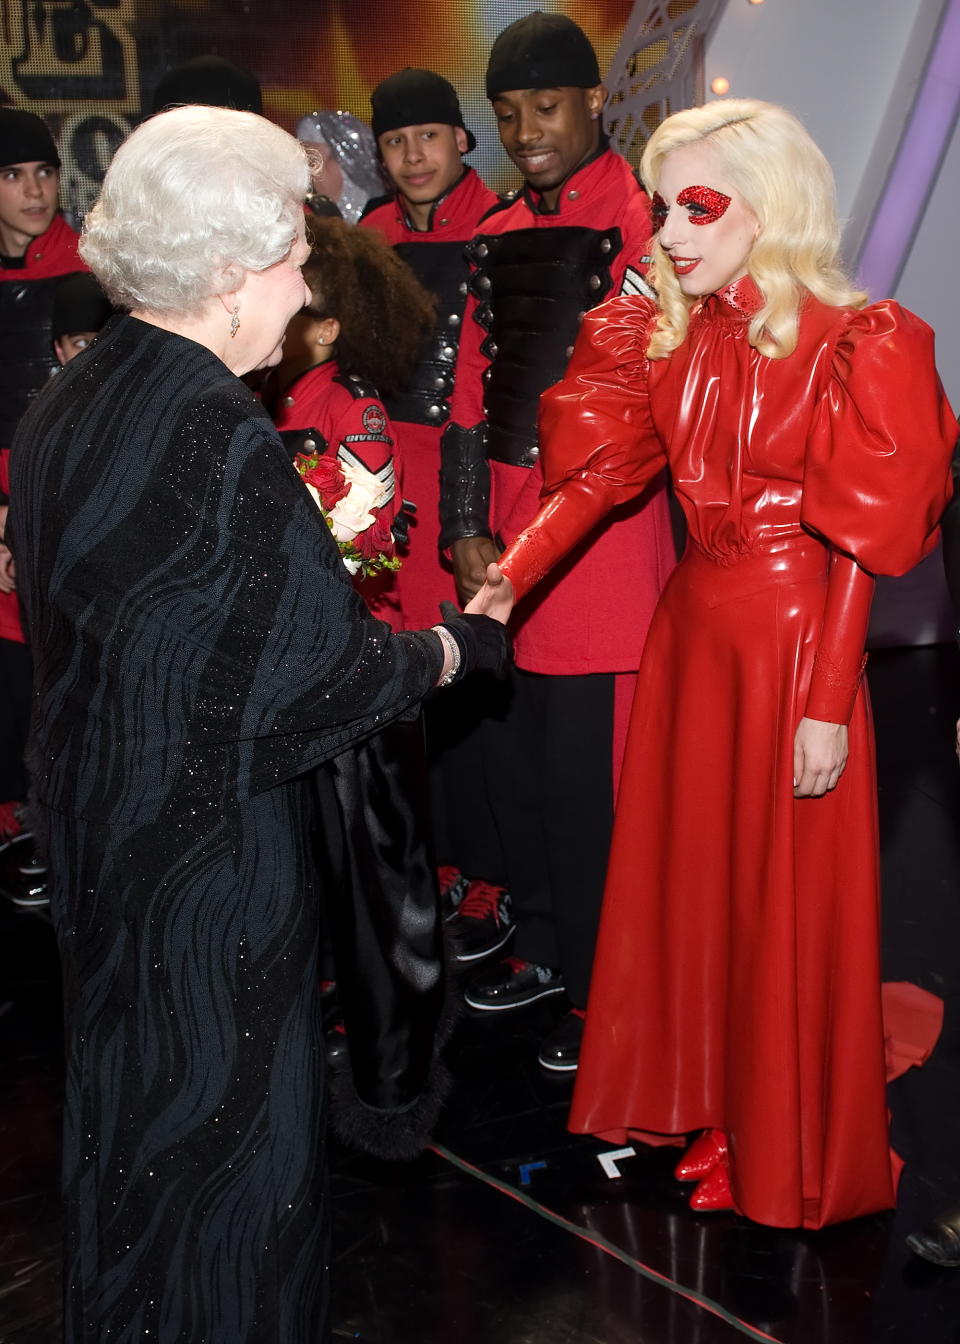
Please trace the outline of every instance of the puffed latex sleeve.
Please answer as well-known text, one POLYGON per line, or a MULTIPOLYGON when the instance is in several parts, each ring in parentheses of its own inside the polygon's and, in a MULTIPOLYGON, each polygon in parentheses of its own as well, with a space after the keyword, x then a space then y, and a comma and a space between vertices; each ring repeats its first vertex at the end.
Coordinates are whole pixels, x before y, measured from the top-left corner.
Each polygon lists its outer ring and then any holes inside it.
POLYGON ((873 576, 863 569, 849 556, 834 550, 831 554, 827 596, 818 646, 815 654, 810 686, 804 712, 806 717, 826 722, 846 724, 851 718, 865 663, 864 651, 875 584, 873 576))
POLYGON ((512 582, 519 598, 525 594, 615 506, 638 496, 666 462, 664 451, 655 431, 649 404, 646 344, 657 310, 648 300, 632 296, 614 299, 587 313, 564 378, 540 397, 540 445, 544 476, 543 503, 536 517, 501 557, 500 566, 512 582))
POLYGON ((957 426, 942 390, 934 362, 932 330, 894 302, 883 302, 852 313, 835 346, 828 383, 807 449, 801 517, 804 524, 833 546, 825 612, 805 713, 809 718, 845 724, 850 718, 860 679, 875 573, 902 574, 918 562, 934 545, 937 524, 950 494, 950 458, 957 426))
POLYGON ((923 321, 890 300, 852 313, 834 349, 830 375, 807 446, 801 510, 802 523, 872 573, 899 575, 913 567, 935 544, 937 526, 951 493, 950 462, 958 427, 942 389, 934 361, 933 332, 923 321))

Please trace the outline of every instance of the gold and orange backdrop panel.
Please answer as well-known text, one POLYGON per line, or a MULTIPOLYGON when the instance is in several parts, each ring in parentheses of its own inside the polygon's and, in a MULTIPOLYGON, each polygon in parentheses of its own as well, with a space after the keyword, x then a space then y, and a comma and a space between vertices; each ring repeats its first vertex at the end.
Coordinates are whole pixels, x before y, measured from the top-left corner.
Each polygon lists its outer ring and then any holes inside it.
POLYGON ((580 23, 596 46, 602 72, 607 69, 632 5, 631 0, 542 0, 541 5, 520 0, 305 0, 185 0, 179 4, 145 0, 0 0, 0 95, 4 101, 45 117, 62 148, 64 203, 70 213, 81 214, 91 203, 112 153, 137 120, 150 109, 153 90, 166 69, 192 57, 213 52, 247 68, 262 81, 265 114, 292 131, 300 116, 318 109, 340 109, 369 120, 369 92, 383 77, 408 64, 434 69, 448 78, 460 92, 465 119, 479 141, 470 161, 495 190, 504 190, 516 184, 516 175, 500 149, 493 119, 483 91, 483 75, 490 44, 507 24, 537 8, 566 13, 580 23))

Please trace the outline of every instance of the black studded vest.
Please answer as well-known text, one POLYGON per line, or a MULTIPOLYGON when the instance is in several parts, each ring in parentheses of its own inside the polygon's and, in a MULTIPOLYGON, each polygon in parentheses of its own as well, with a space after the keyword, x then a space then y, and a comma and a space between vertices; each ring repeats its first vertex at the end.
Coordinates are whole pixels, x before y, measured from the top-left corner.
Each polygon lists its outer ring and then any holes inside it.
POLYGON ((537 413, 540 394, 563 376, 584 313, 609 295, 612 284, 610 264, 622 249, 620 229, 596 230, 578 226, 516 230, 497 235, 477 235, 466 251, 475 267, 469 285, 480 302, 475 317, 489 332, 482 348, 490 360, 485 395, 488 458, 530 468, 538 458, 537 413))
POLYGON ((18 424, 31 399, 46 383, 58 365, 52 348, 51 329, 54 290, 60 277, 32 280, 25 277, 21 280, 16 278, 0 283, 0 448, 9 447, 18 424))
POLYGON ((404 391, 389 398, 384 403, 391 420, 442 427, 450 417, 449 397, 452 392, 460 332, 467 293, 467 268, 463 241, 428 243, 413 242, 396 244, 394 250, 411 267, 421 284, 437 298, 438 324, 427 343, 404 391))

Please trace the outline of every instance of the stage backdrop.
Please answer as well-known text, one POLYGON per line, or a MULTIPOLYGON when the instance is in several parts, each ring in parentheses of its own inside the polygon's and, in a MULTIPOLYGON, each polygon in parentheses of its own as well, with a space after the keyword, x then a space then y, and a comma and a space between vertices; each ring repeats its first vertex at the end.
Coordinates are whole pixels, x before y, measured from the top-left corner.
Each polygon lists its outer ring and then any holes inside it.
POLYGON ((38 113, 48 121, 60 145, 64 167, 63 198, 67 212, 76 218, 90 205, 114 149, 149 108, 159 77, 177 63, 201 54, 218 54, 248 68, 261 80, 266 114, 291 131, 300 116, 317 109, 342 109, 369 120, 369 92, 381 78, 406 65, 426 66, 446 75, 460 92, 466 118, 479 143, 470 160, 495 190, 515 185, 515 174, 500 150, 482 83, 486 57, 495 35, 510 22, 537 8, 568 13, 582 25, 597 47, 602 70, 606 70, 631 7, 631 0, 546 0, 541 5, 524 0, 321 0, 190 0, 178 4, 152 0, 1 0, 0 88, 5 102, 38 113))

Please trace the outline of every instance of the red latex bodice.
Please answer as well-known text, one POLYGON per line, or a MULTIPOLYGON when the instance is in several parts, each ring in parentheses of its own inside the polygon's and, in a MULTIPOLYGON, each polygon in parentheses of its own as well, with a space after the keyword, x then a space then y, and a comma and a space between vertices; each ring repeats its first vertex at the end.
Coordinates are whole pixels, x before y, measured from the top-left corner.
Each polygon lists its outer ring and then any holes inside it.
POLYGON ((831 581, 816 672, 806 712, 811 717, 844 722, 852 707, 874 573, 902 574, 930 550, 950 491, 949 458, 958 428, 936 373, 932 332, 921 320, 889 300, 858 310, 828 307, 808 295, 802 307, 797 349, 782 360, 764 356, 749 343, 748 323, 760 299, 749 279, 709 297, 692 312, 688 337, 667 359, 648 360, 646 352, 657 309, 648 299, 616 299, 587 314, 565 379, 543 395, 541 410, 545 502, 533 523, 519 536, 503 558, 503 567, 523 595, 613 507, 636 496, 667 462, 696 547, 723 565, 756 551, 777 550, 812 534, 831 548, 831 581))

